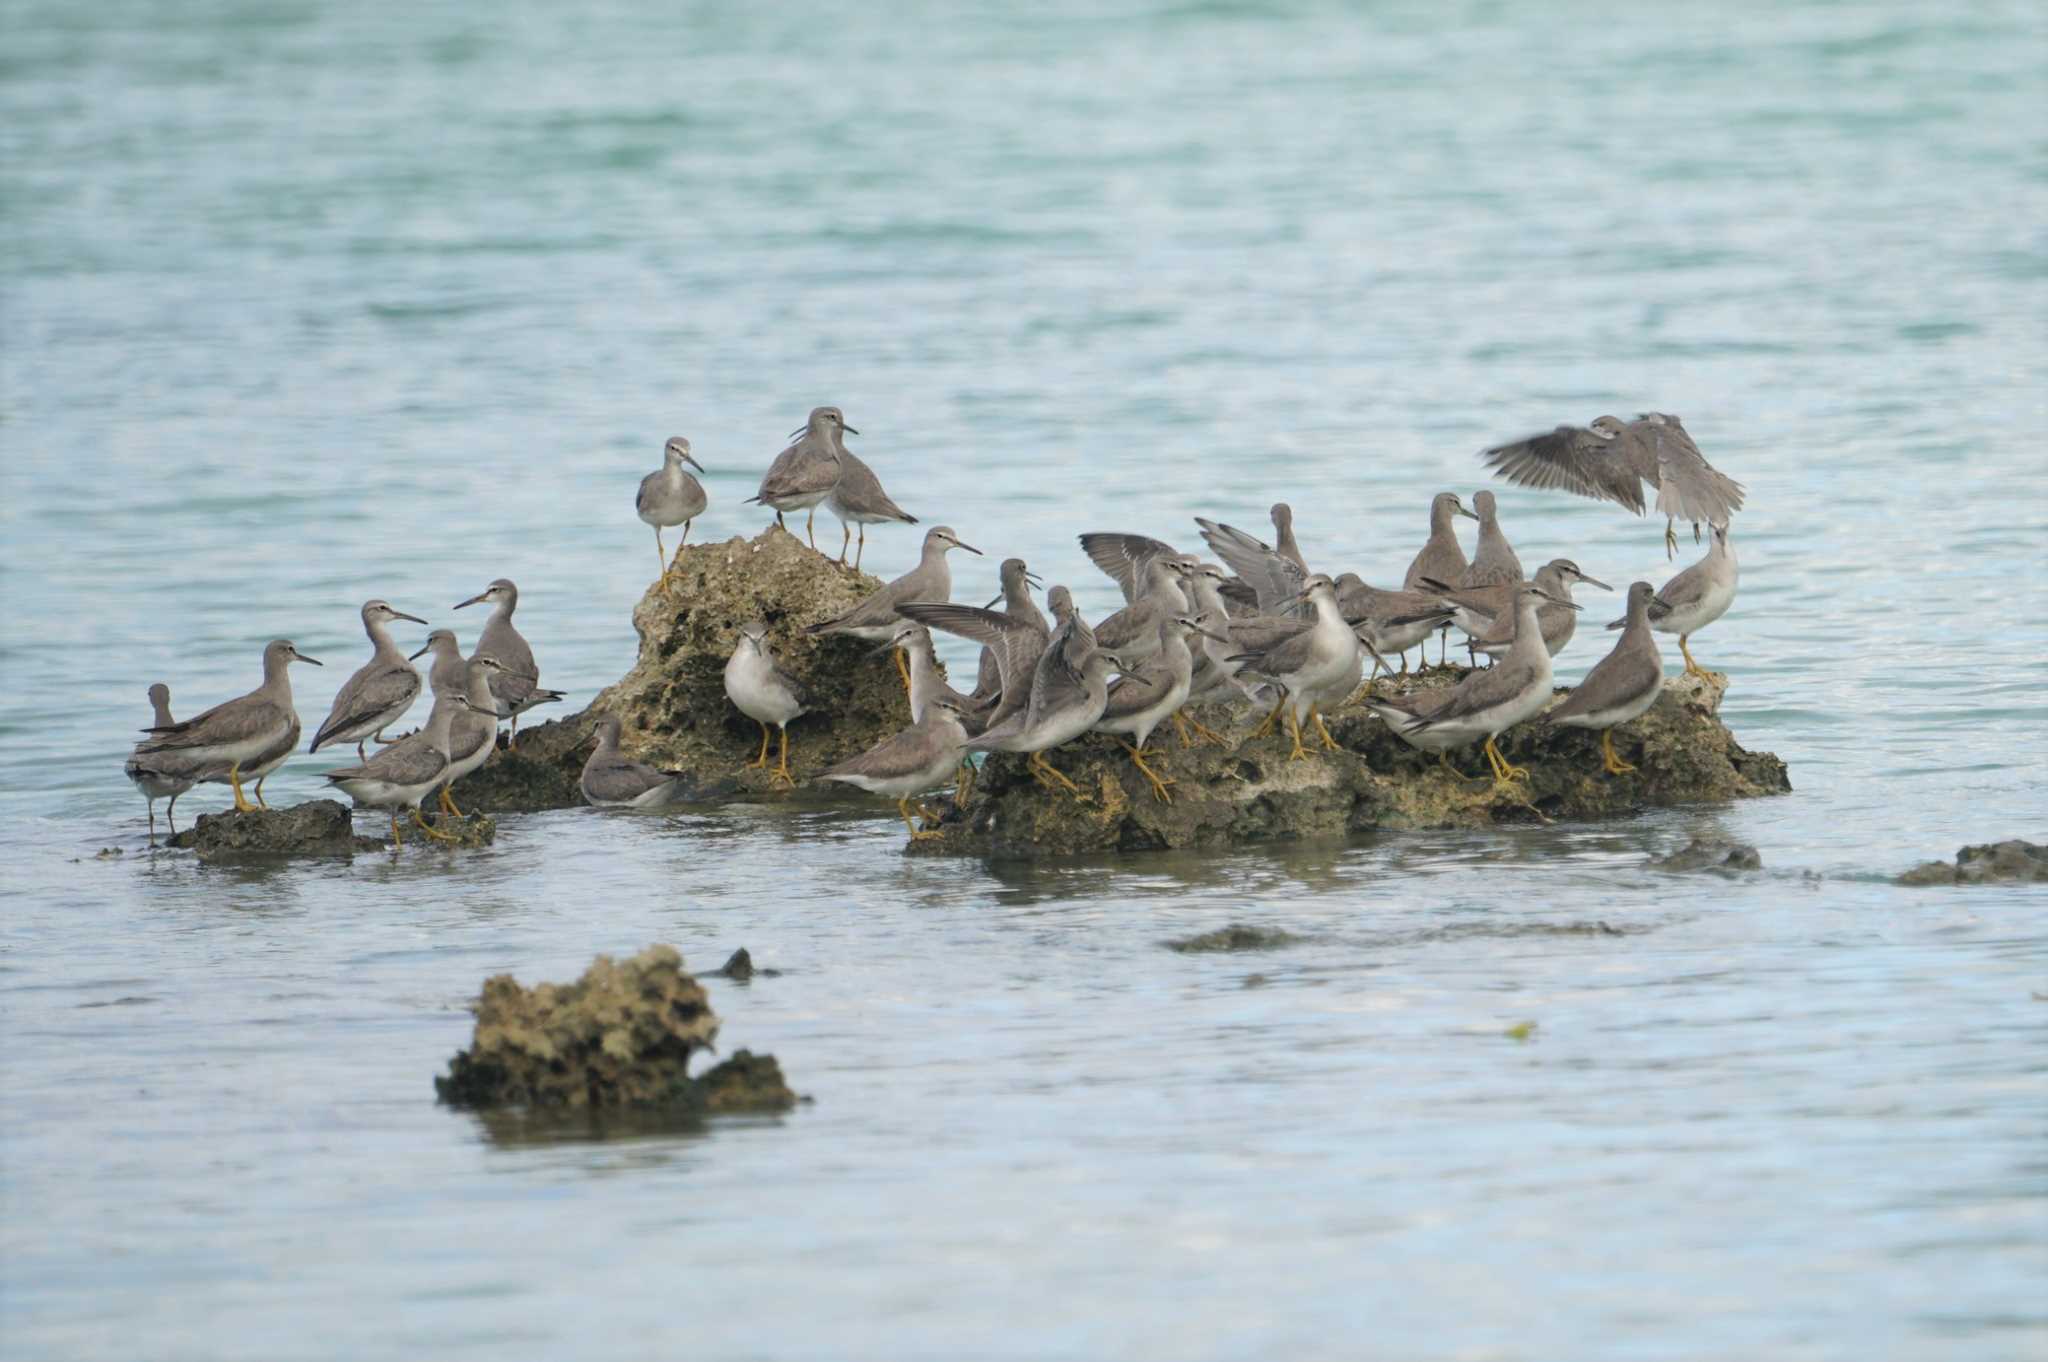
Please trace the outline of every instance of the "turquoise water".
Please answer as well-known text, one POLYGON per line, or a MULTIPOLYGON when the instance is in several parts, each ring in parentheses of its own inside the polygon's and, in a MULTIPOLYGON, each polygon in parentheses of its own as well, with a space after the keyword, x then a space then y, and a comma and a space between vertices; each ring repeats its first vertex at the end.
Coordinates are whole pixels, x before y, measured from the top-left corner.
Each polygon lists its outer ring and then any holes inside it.
MULTIPOLYGON (((292 1358, 697 1353, 722 1356, 2020 1357, 2048 1349, 2041 1127, 2048 915, 2039 889, 1905 892, 1884 877, 1968 841, 2043 834, 2048 617, 2038 585, 2048 510, 2043 19, 2030 5, 1726 7, 1670 17, 1622 7, 1042 6, 1015 14, 540 7, 67 4, 0 4, 0 432, 5 536, 0 959, 0 1334, 10 1355, 292 1358), (1671 409, 1751 495, 1736 525, 1743 595, 1695 651, 1734 679, 1725 714, 1743 740, 1791 762, 1791 798, 1614 821, 1036 868, 905 861, 899 826, 868 805, 745 807, 654 821, 568 811, 509 821, 490 852, 229 873, 149 853, 120 761, 160 678, 182 714, 253 685, 261 641, 285 633, 330 667, 295 679, 311 716, 364 651, 354 611, 370 595, 471 634, 449 604, 511 575, 547 683, 581 704, 628 666, 651 553, 630 496, 674 432, 712 469, 703 535, 753 534, 764 517, 738 504, 809 406, 840 404, 899 501, 984 548, 956 594, 982 600, 1011 552, 1105 611, 1114 595, 1072 546, 1079 529, 1135 529, 1191 543, 1195 513, 1253 526, 1284 496, 1316 564, 1392 579, 1421 541, 1429 493, 1480 486, 1477 447, 1564 418, 1671 409), (597 1140, 530 1140, 433 1105, 429 1077, 468 1036, 464 1004, 489 972, 544 980, 658 939, 706 966, 741 944, 782 977, 713 987, 728 1045, 775 1051, 812 1104, 783 1119, 597 1140), (1734 881, 1657 876, 1644 861, 1696 833, 1756 843, 1767 869, 1734 881), (1310 938, 1258 957, 1182 957, 1159 943, 1237 919, 1310 938)), ((1497 488, 1525 563, 1565 553, 1610 583, 1668 574, 1656 525, 1575 498, 1497 488)), ((298 758, 269 782, 274 802, 315 795, 324 759, 298 758)), ((886 575, 911 561, 914 531, 878 530, 868 560, 886 575)), ((1571 679, 1600 655, 1588 632, 1559 659, 1571 679)))

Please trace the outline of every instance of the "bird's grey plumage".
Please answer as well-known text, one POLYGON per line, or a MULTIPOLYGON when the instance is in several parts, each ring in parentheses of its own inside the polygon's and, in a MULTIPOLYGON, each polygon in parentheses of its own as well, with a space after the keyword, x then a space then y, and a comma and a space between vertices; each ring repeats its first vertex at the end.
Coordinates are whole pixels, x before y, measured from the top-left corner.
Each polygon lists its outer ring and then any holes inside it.
POLYGON ((289 639, 269 641, 263 652, 263 683, 252 692, 211 708, 184 722, 147 730, 150 736, 137 747, 137 755, 147 758, 165 754, 179 756, 196 768, 225 770, 269 753, 282 738, 296 742, 297 718, 287 669, 294 660, 320 665, 317 660, 299 653, 289 639))
POLYGON ((1275 529, 1274 551, 1294 565, 1304 577, 1310 572, 1293 530, 1293 514, 1290 506, 1284 502, 1274 504, 1270 509, 1269 514, 1275 529))
MULTIPOLYGON (((1443 589, 1442 598, 1456 609, 1455 622, 1470 635, 1477 650, 1498 656, 1510 648, 1516 589, 1515 584, 1461 589, 1443 589)), ((1579 582, 1611 590, 1606 584, 1585 574, 1572 560, 1559 558, 1544 565, 1532 580, 1551 597, 1538 608, 1538 620, 1546 646, 1553 657, 1574 637, 1579 610, 1572 608, 1572 587, 1579 582)))
POLYGON ((1077 612, 1068 615, 1054 632, 1033 669, 1028 702, 1021 712, 1012 712, 1001 725, 992 724, 970 741, 969 750, 1028 752, 1046 750, 1086 731, 1099 718, 1106 701, 1108 670, 1115 660, 1108 652, 1085 641, 1085 623, 1077 612))
POLYGON ((1379 653, 1402 652, 1421 643, 1452 614, 1436 593, 1424 590, 1385 590, 1373 587, 1352 572, 1337 577, 1337 597, 1343 617, 1360 630, 1379 653))
POLYGON ((1524 583, 1518 591, 1514 643, 1506 657, 1491 668, 1470 672, 1449 690, 1416 692, 1401 696, 1368 698, 1367 705, 1398 735, 1415 748, 1439 751, 1493 736, 1538 712, 1550 698, 1552 679, 1550 654, 1543 644, 1536 614, 1544 593, 1532 583, 1524 583))
MULTIPOLYGON (((197 783, 195 773, 189 764, 170 754, 151 756, 143 753, 142 744, 138 744, 124 764, 124 773, 144 796, 147 803, 150 839, 154 838, 154 803, 162 797, 171 800, 166 816, 171 819, 171 831, 175 833, 174 812, 176 798, 197 783)), ((153 728, 167 729, 176 725, 169 706, 169 689, 163 682, 150 685, 148 693, 153 713, 153 728)))
POLYGON ((1159 642, 1152 657, 1106 686, 1104 710, 1093 727, 1098 731, 1130 734, 1137 747, 1143 748, 1154 726, 1185 704, 1192 686, 1193 656, 1188 643, 1189 632, 1197 626, 1194 617, 1182 615, 1163 620, 1159 628, 1159 642))
POLYGON ((1179 556, 1172 558, 1152 558, 1146 563, 1145 576, 1134 601, 1092 626, 1096 645, 1133 664, 1157 651, 1160 623, 1169 616, 1185 612, 1190 606, 1180 583, 1185 572, 1191 569, 1192 561, 1179 556))
POLYGON ((984 728, 1001 723, 1028 705, 1033 673, 1052 636, 1044 625, 1004 613, 958 603, 910 603, 899 608, 904 618, 919 625, 948 632, 981 644, 987 654, 995 656, 998 675, 995 706, 984 716, 984 728))
POLYGON ((1499 525, 1496 500, 1491 491, 1479 491, 1474 498, 1474 510, 1480 522, 1479 537, 1471 563, 1456 581, 1456 585, 1467 588, 1523 581, 1522 566, 1499 525))
POLYGON ((487 601, 494 607, 479 636, 471 657, 487 656, 496 660, 500 669, 491 673, 491 691, 497 702, 499 719, 514 719, 529 708, 563 699, 561 692, 540 688, 537 664, 530 646, 512 622, 519 598, 517 586, 509 579, 499 578, 478 595, 457 604, 456 609, 487 601))
POLYGON ((1636 582, 1629 589, 1625 627, 1611 652, 1593 667, 1581 683, 1543 717, 1549 723, 1598 729, 1616 726, 1642 714, 1653 704, 1663 685, 1663 662, 1648 617, 1654 594, 1649 582, 1636 582))
POLYGON ((684 468, 685 463, 701 472, 706 470, 693 456, 688 438, 678 436, 669 438, 665 446, 663 467, 641 479, 634 504, 639 518, 656 529, 687 524, 703 513, 708 504, 708 495, 701 483, 684 468))
POLYGON ((917 517, 906 512, 890 498, 873 469, 842 446, 839 452, 840 475, 827 499, 828 508, 843 522, 869 524, 893 521, 912 524, 917 523, 917 517))
POLYGON ((426 644, 407 660, 414 661, 430 653, 434 656, 428 672, 427 683, 433 695, 437 696, 445 692, 466 690, 467 681, 467 661, 461 653, 456 635, 450 629, 438 628, 429 633, 426 644))
POLYGON ((1473 513, 1464 508, 1456 493, 1442 491, 1432 499, 1429 538, 1409 566, 1403 578, 1403 590, 1414 591, 1424 576, 1455 584, 1461 580, 1469 564, 1456 535, 1454 521, 1459 516, 1478 519, 1473 513))
POLYGON ((1301 565, 1249 534, 1230 526, 1199 517, 1195 519, 1212 551, 1253 590, 1259 611, 1271 615, 1294 615, 1306 619, 1309 612, 1301 602, 1302 585, 1308 575, 1301 565))
POLYGON ((661 770, 625 756, 620 748, 621 720, 617 714, 600 715, 596 730, 597 744, 581 772, 579 784, 586 801, 594 806, 653 808, 672 802, 681 791, 681 773, 661 770))
POLYGON ((1361 642, 1343 616, 1336 600, 1334 580, 1321 574, 1308 577, 1302 591, 1316 613, 1312 622, 1304 629, 1277 638, 1262 649, 1247 649, 1234 660, 1242 661, 1244 674, 1268 680, 1284 689, 1294 701, 1297 720, 1304 718, 1310 705, 1329 697, 1347 675, 1357 676, 1361 642))
POLYGON ((1647 512, 1644 484, 1657 490, 1655 509, 1673 520, 1725 525, 1743 502, 1744 488, 1711 466, 1675 415, 1643 412, 1630 422, 1603 415, 1584 427, 1561 425, 1551 431, 1487 449, 1480 456, 1502 478, 1523 485, 1612 501, 1639 515, 1647 512))
POLYGON ((859 433, 846 424, 838 407, 813 408, 802 433, 773 460, 751 502, 765 504, 779 512, 813 508, 829 496, 841 477, 841 454, 845 452, 842 432, 859 433))
POLYGON ((373 648, 371 659, 350 676, 337 693, 327 717, 316 731, 308 752, 333 743, 358 742, 373 737, 403 716, 421 690, 421 676, 389 634, 388 623, 396 619, 426 624, 418 617, 401 612, 381 600, 370 600, 361 607, 361 621, 373 648))
POLYGON ((417 786, 429 794, 448 768, 452 720, 460 705, 460 697, 445 694, 436 698, 425 727, 379 750, 364 763, 325 772, 325 778, 369 806, 383 807, 385 793, 398 792, 417 786))
MULTIPOLYGON (((1719 619, 1731 606, 1739 585, 1739 569, 1727 526, 1714 525, 1706 555, 1677 574, 1657 591, 1649 605, 1647 617, 1651 628, 1659 632, 1679 634, 1691 670, 1695 669, 1684 641, 1694 633, 1719 619)), ((1627 617, 1607 625, 1611 629, 1623 627, 1627 617)))
POLYGON ((759 722, 781 727, 808 711, 811 701, 807 687, 779 665, 767 643, 768 627, 765 621, 755 620, 742 627, 724 671, 726 694, 743 713, 759 722))
POLYGON ((950 699, 932 703, 924 719, 862 752, 819 773, 818 779, 850 784, 872 793, 901 797, 918 794, 944 782, 958 767, 966 738, 958 710, 950 699))
MULTIPOLYGON (((1021 558, 1005 559, 999 570, 1000 594, 986 607, 993 610, 999 602, 1005 615, 1034 626, 1041 637, 1049 637, 1050 625, 1033 599, 1032 588, 1038 581, 1021 558)), ((972 696, 978 702, 985 704, 998 696, 1001 683, 1000 663, 994 648, 984 645, 978 658, 976 683, 972 696)))
POLYGON ((1118 532, 1087 532, 1079 536, 1080 545, 1090 560, 1117 584, 1127 604, 1135 601, 1147 580, 1149 567, 1156 561, 1179 558, 1179 552, 1170 544, 1142 535, 1118 532))
POLYGON ((906 654, 909 679, 908 702, 913 723, 927 716, 934 701, 945 697, 961 712, 963 724, 972 731, 981 726, 972 719, 970 712, 978 709, 969 697, 953 688, 939 672, 929 631, 923 624, 907 618, 898 623, 890 639, 881 646, 885 649, 898 647, 906 654))
POLYGON ((950 600, 952 578, 945 554, 955 546, 977 554, 981 552, 960 540, 949 526, 935 526, 927 532, 918 565, 909 572, 885 585, 839 617, 808 626, 807 634, 845 633, 877 641, 888 638, 899 620, 898 607, 906 603, 950 600))

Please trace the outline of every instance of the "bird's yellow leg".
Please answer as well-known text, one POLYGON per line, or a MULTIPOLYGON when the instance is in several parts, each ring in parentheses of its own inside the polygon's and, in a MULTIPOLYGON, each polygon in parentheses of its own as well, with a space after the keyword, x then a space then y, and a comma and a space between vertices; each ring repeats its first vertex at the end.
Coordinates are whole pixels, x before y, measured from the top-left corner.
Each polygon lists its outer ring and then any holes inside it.
POLYGON ((1685 670, 1688 674, 1706 678, 1709 674, 1690 654, 1688 645, 1689 635, 1681 635, 1680 639, 1681 651, 1685 660, 1685 670))
POLYGON ((1407 674, 1409 667, 1406 649, 1400 653, 1401 659, 1401 674, 1407 674))
POLYGON ((660 529, 657 525, 655 529, 657 540, 658 578, 665 581, 668 575, 668 563, 660 529))
POLYGON ((863 523, 860 527, 854 567, 856 573, 860 571, 861 563, 864 556, 864 550, 865 528, 863 523))
POLYGON ((1612 729, 1602 731, 1602 741, 1603 765, 1606 772, 1611 775, 1625 774, 1637 771, 1636 766, 1621 759, 1612 747, 1612 729))
POLYGON ((1667 517, 1667 528, 1665 538, 1667 549, 1667 559, 1674 557, 1677 545, 1677 540, 1675 534, 1675 522, 1673 518, 1667 517))
POLYGON ((1282 709, 1287 703, 1287 697, 1283 694, 1272 710, 1261 724, 1249 735, 1251 739, 1258 739, 1273 731, 1278 721, 1282 709))
POLYGON ((258 778, 253 789, 253 793, 259 807, 266 810, 269 808, 263 794, 263 784, 267 778, 267 774, 258 778))
POLYGON ((435 828, 426 822, 418 808, 414 807, 411 811, 411 818, 415 825, 428 836, 437 840, 448 841, 456 840, 452 834, 443 832, 435 828))
POLYGON ((1130 755, 1135 766, 1150 784, 1155 798, 1161 802, 1171 803, 1172 799, 1167 787, 1176 783, 1172 778, 1163 777, 1149 766, 1146 761, 1147 750, 1128 743, 1120 743, 1130 755))
POLYGON ((1044 780, 1056 782, 1074 795, 1077 799, 1082 797, 1082 792, 1070 779, 1051 765, 1041 751, 1031 754, 1028 764, 1044 780))
POLYGON ((1322 742, 1326 750, 1340 750, 1340 746, 1330 734, 1316 706, 1312 705, 1310 709, 1310 717, 1319 733, 1322 742))
POLYGON ((912 689, 912 684, 906 650, 898 649, 893 653, 907 697, 912 689))
POLYGON ((793 786, 795 782, 788 765, 789 743, 786 727, 781 727, 780 732, 780 748, 778 764, 774 776, 777 783, 786 786, 793 786))
POLYGON ((1227 739, 1209 728, 1191 715, 1186 717, 1188 724, 1198 738, 1212 743, 1220 747, 1227 747, 1229 744, 1227 739))
POLYGON ((1290 704, 1287 711, 1288 724, 1292 741, 1292 749, 1288 755, 1287 760, 1291 761, 1307 759, 1309 754, 1302 742, 1302 733, 1300 721, 1295 715, 1290 704))
POLYGON ((807 515, 806 528, 807 543, 815 551, 814 527, 815 507, 812 507, 807 515))
POLYGON ((234 801, 234 812, 255 812, 257 807, 249 802, 243 790, 239 775, 239 763, 231 764, 229 775, 234 801))
POLYGON ((395 851, 402 848, 402 839, 395 809, 390 811, 391 825, 391 834, 395 851))
POLYGON ((765 769, 768 764, 768 755, 771 737, 769 726, 765 722, 757 720, 761 730, 761 739, 760 750, 756 761, 747 764, 743 769, 765 769))
POLYGON ((1486 743, 1487 750, 1496 762, 1500 779, 1527 781, 1529 777, 1528 768, 1512 765, 1499 751, 1493 737, 1489 736, 1486 743))
POLYGON ((908 796, 899 800, 899 813, 903 820, 911 840, 916 841, 935 839, 943 836, 939 831, 921 829, 916 825, 910 807, 908 796))
POLYGON ((836 561, 840 565, 846 565, 845 553, 851 542, 851 528, 843 523, 842 547, 836 561))
POLYGON ((466 817, 453 800, 448 786, 443 786, 439 792, 438 803, 443 812, 458 818, 466 817))

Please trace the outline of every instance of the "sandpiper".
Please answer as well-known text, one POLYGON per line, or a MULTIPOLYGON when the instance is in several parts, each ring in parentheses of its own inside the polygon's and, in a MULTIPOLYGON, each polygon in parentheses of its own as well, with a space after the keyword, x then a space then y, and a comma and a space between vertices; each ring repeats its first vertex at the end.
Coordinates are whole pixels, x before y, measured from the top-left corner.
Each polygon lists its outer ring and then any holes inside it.
POLYGON ((382 600, 370 600, 361 607, 361 621, 373 647, 372 657, 339 688, 327 719, 320 725, 308 750, 314 753, 327 744, 355 742, 361 761, 365 741, 374 737, 382 743, 382 730, 403 716, 421 690, 420 675, 390 636, 387 626, 394 619, 426 624, 423 619, 397 610, 382 600))
POLYGON ((1147 742, 1157 725, 1178 712, 1190 696, 1194 661, 1187 642, 1191 633, 1205 632, 1196 618, 1184 614, 1170 617, 1160 622, 1158 646, 1153 657, 1117 678, 1106 690, 1105 707, 1092 729, 1117 737, 1142 776, 1150 783, 1155 798, 1162 802, 1172 802, 1167 786, 1175 782, 1155 771, 1147 762, 1147 742))
MULTIPOLYGON (((882 587, 841 616, 807 626, 806 633, 816 635, 845 634, 875 643, 890 638, 901 617, 897 608, 905 603, 928 601, 944 602, 951 598, 951 575, 945 554, 957 547, 980 556, 981 551, 959 539, 949 526, 935 526, 927 532, 918 566, 882 587)), ((899 656, 899 665, 907 691, 910 682, 907 666, 899 656)))
POLYGON ((456 713, 470 704, 464 695, 445 693, 436 698, 424 729, 390 745, 360 765, 329 771, 324 777, 361 807, 387 809, 395 851, 403 846, 397 811, 409 808, 414 824, 430 837, 451 841, 452 836, 428 825, 420 813, 421 801, 449 779, 451 727, 456 713))
POLYGON ((596 744, 582 771, 579 784, 585 800, 595 807, 660 808, 679 798, 683 790, 684 773, 661 770, 624 756, 620 746, 622 726, 620 716, 612 712, 599 717, 593 736, 596 744))
POLYGON ((512 721, 507 748, 516 752, 517 717, 528 709, 565 698, 563 692, 538 688, 539 673, 531 648, 512 622, 519 600, 518 588, 511 580, 502 578, 494 580, 485 590, 453 607, 457 609, 488 601, 494 608, 480 635, 473 656, 491 656, 500 666, 491 673, 490 688, 497 702, 498 718, 512 721))
POLYGON ((665 443, 663 468, 641 479, 636 496, 636 510, 640 519, 653 528, 656 535, 660 583, 666 583, 672 575, 672 568, 662 540, 662 528, 680 525, 684 528, 678 551, 686 545, 690 524, 708 506, 708 495, 700 482, 684 468, 685 463, 701 472, 707 471, 692 455, 689 439, 675 435, 665 443))
POLYGON ((924 840, 941 834, 916 827, 908 800, 942 784, 959 766, 966 738, 957 701, 941 696, 932 702, 924 719, 862 753, 819 773, 818 780, 841 782, 871 793, 897 798, 900 815, 913 840, 924 840))
POLYGON ((1465 588, 1517 583, 1523 580, 1523 568, 1498 523, 1496 499, 1491 492, 1483 490, 1475 494, 1473 505, 1480 524, 1479 536, 1472 561, 1453 584, 1465 588))
POLYGON ((1125 661, 1085 640, 1078 614, 1073 614, 1056 630, 1033 670, 1029 701, 1022 711, 1011 714, 1001 725, 992 725, 967 743, 967 750, 1026 753, 1034 776, 1048 786, 1056 782, 1078 797, 1080 789, 1047 762, 1044 753, 1089 730, 1104 712, 1109 671, 1129 669, 1125 661))
MULTIPOLYGON (((1425 576, 1455 585, 1461 580, 1469 565, 1457 538, 1454 523, 1456 517, 1479 518, 1465 507, 1454 492, 1441 492, 1432 499, 1429 538, 1407 568, 1403 581, 1403 591, 1415 591, 1425 576)), ((1448 623, 1443 628, 1444 662, 1448 656, 1448 623)), ((1427 666, 1426 653, 1421 660, 1421 665, 1427 666)))
POLYGON ((1691 521, 1697 542, 1702 524, 1727 524, 1743 503, 1744 487, 1712 467, 1674 414, 1650 412, 1629 423, 1604 414, 1585 427, 1559 425, 1552 431, 1483 450, 1480 457, 1501 477, 1524 486, 1562 489, 1582 496, 1610 500, 1639 515, 1647 512, 1643 484, 1657 489, 1656 510, 1667 515, 1666 553, 1676 553, 1675 521, 1691 521))
POLYGON ((827 406, 812 409, 804 429, 793 433, 794 442, 775 457, 751 503, 765 504, 776 512, 777 526, 782 526, 785 512, 807 510, 806 539, 815 550, 813 530, 816 506, 827 499, 841 477, 841 455, 845 450, 843 435, 860 433, 847 425, 839 408, 827 406))
MULTIPOLYGON (((1726 525, 1714 525, 1707 555, 1672 578, 1656 594, 1648 609, 1648 620, 1654 631, 1678 634, 1687 674, 1703 677, 1710 675, 1689 653, 1689 637, 1720 618, 1730 607, 1737 591, 1739 570, 1726 525)), ((1609 623, 1608 629, 1623 628, 1627 618, 1609 623)))
POLYGON ((1612 747, 1612 729, 1649 711, 1663 690, 1663 662, 1648 618, 1655 594, 1649 582, 1639 581, 1629 586, 1624 630, 1610 653, 1592 668, 1580 685, 1543 716, 1545 723, 1600 731, 1603 768, 1610 775, 1626 774, 1638 768, 1620 759, 1612 747))
MULTIPOLYGON (((1515 587, 1511 585, 1457 589, 1431 581, 1426 583, 1441 592, 1443 601, 1453 609, 1455 623, 1470 636, 1474 650, 1496 658, 1509 650, 1515 587)), ((1578 610, 1571 607, 1573 585, 1580 582, 1609 591, 1612 587, 1584 573, 1572 560, 1559 558, 1544 565, 1532 580, 1552 597, 1567 604, 1544 603, 1537 612, 1545 644, 1553 658, 1569 642, 1575 632, 1578 610)))
MULTIPOLYGON (((195 775, 184 762, 168 754, 151 757, 143 752, 143 744, 138 743, 124 765, 124 771, 147 801, 150 845, 154 846, 154 804, 158 798, 168 798, 167 817, 171 833, 175 835, 175 799, 197 783, 195 775)), ((154 683, 147 693, 153 709, 153 729, 164 730, 176 725, 169 707, 169 687, 163 683, 154 683)))
POLYGON ((772 777, 780 784, 794 784, 788 764, 789 743, 786 725, 806 712, 809 699, 801 682, 780 668, 768 643, 769 626, 761 619, 742 626, 724 670, 724 690, 737 708, 761 727, 760 755, 745 769, 767 769, 771 723, 781 734, 780 757, 772 777))
POLYGON ((865 525, 885 522, 918 523, 917 517, 906 512, 889 497, 872 468, 845 448, 843 442, 838 448, 840 475, 827 499, 827 507, 841 520, 843 535, 839 563, 844 564, 851 526, 859 526, 859 542, 853 566, 857 573, 864 556, 865 525))
POLYGON ((184 722, 147 730, 152 735, 137 748, 136 755, 146 760, 160 756, 174 757, 192 770, 224 770, 239 813, 254 810, 240 785, 243 763, 268 756, 283 739, 295 746, 298 721, 287 670, 294 660, 321 666, 318 660, 299 653, 291 641, 278 638, 263 648, 263 683, 252 692, 212 708, 184 722))

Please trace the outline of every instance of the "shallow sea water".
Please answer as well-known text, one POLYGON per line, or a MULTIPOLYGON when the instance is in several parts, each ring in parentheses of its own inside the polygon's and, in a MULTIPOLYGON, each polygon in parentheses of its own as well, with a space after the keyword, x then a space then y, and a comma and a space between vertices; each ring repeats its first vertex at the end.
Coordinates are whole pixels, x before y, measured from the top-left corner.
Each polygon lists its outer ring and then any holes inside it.
MULTIPOLYGON (((2048 609, 2037 589, 2048 511, 2043 19, 2028 5, 1743 7, 1667 17, 1598 7, 1208 5, 865 18, 799 5, 746 14, 622 3, 593 10, 0 4, 0 527, 0 864, 0 1339, 8 1356, 319 1357, 698 1353, 734 1357, 2038 1357, 2048 1351, 2048 1160, 2043 1157, 2048 901, 2037 887, 1905 892, 1885 877, 1966 842, 2047 832, 2048 609), (508 574, 547 679, 578 707, 633 660, 629 613, 652 566, 631 490, 679 432, 712 470, 704 537, 757 531, 746 497, 785 433, 819 402, 842 405, 899 501, 982 547, 955 594, 984 600, 1007 553, 1110 608, 1072 534, 1115 527, 1191 541, 1195 513, 1253 526, 1284 496, 1314 562, 1395 578, 1421 539, 1429 493, 1482 486, 1475 448, 1564 418, 1669 409, 1751 494, 1735 526, 1743 595, 1694 651, 1731 677, 1728 723, 1792 765, 1791 797, 1610 821, 1037 866, 909 861, 886 808, 849 801, 622 818, 579 809, 508 820, 490 851, 228 872, 148 850, 120 762, 160 678, 181 715, 253 685, 261 641, 285 633, 329 665, 294 675, 310 723, 364 651, 354 611, 370 595, 472 634, 449 604, 508 574), (741 944, 780 977, 710 985, 728 1046, 773 1051, 812 1103, 782 1119, 547 1136, 436 1107, 430 1090, 488 973, 552 980, 660 939, 706 968, 741 944), (1694 834, 1754 842, 1767 869, 1731 880, 1658 875, 1645 862, 1694 834), (1161 943, 1239 920, 1307 938, 1255 956, 1181 956, 1161 943)), ((1615 585, 1668 575, 1655 523, 1562 496, 1495 487, 1525 563, 1564 553, 1615 585)), ((269 782, 274 803, 315 796, 324 759, 300 757, 269 782)), ((869 566, 901 571, 916 533, 871 535, 869 566)), ((1591 628, 1559 660, 1569 680, 1601 655, 1591 628)))

